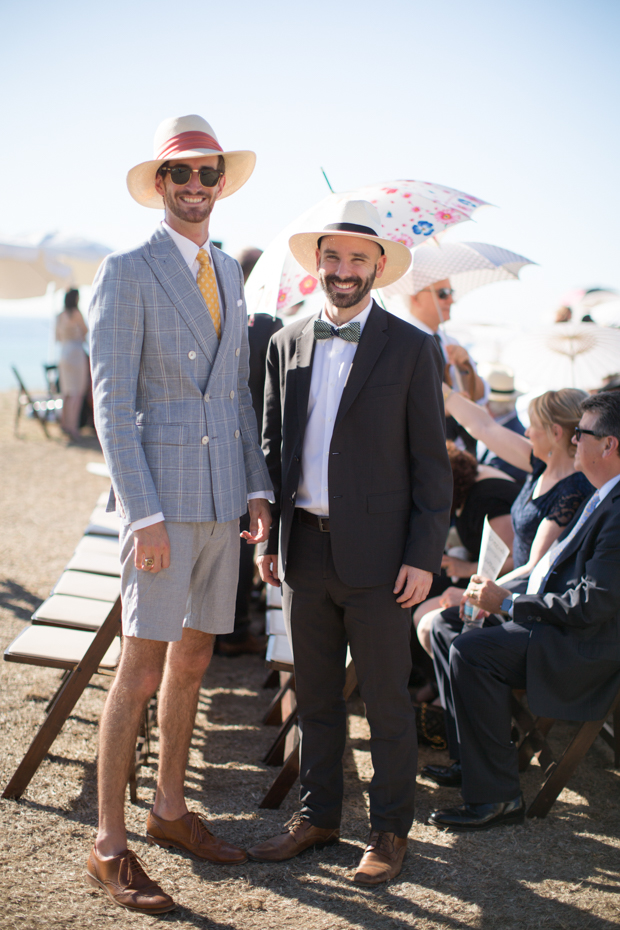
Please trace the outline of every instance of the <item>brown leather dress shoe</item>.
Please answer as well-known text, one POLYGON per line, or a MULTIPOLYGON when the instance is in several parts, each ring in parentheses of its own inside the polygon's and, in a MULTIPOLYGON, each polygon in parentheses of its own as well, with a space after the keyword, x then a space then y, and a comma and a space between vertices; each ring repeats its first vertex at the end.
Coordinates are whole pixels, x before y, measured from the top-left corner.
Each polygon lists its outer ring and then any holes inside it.
POLYGON ((147 839, 150 844, 155 844, 163 848, 175 847, 187 852, 194 858, 222 864, 236 864, 246 861, 247 857, 244 850, 226 842, 213 834, 205 821, 193 812, 188 812, 179 820, 170 821, 157 817, 151 810, 147 820, 147 839))
POLYGON ((307 817, 297 813, 285 825, 286 829, 284 833, 270 839, 248 850, 248 858, 259 861, 282 861, 292 858, 310 847, 322 848, 339 842, 339 828, 321 828, 313 826, 307 817))
POLYGON ((103 888, 115 905, 147 914, 158 914, 170 911, 176 907, 174 900, 149 878, 141 864, 142 860, 132 851, 128 849, 112 859, 101 859, 94 846, 90 853, 87 864, 87 880, 92 886, 103 888))
POLYGON ((380 884, 394 878, 400 873, 407 846, 407 838, 398 838, 395 833, 381 831, 372 831, 363 856, 354 877, 356 883, 368 885, 380 884))

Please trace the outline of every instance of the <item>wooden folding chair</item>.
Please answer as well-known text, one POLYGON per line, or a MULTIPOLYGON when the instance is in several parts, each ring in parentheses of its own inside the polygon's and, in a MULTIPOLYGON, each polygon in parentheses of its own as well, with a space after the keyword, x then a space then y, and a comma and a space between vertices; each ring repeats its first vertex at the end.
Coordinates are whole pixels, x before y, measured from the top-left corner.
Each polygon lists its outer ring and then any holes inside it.
POLYGON ((15 366, 11 366, 14 375, 18 383, 19 387, 15 420, 14 427, 14 436, 18 436, 19 419, 23 411, 30 409, 33 415, 41 426, 46 437, 51 439, 47 427, 47 416, 52 411, 56 412, 56 399, 52 398, 49 394, 44 394, 32 395, 25 386, 20 375, 15 366))
POLYGON ((120 657, 120 646, 121 600, 119 596, 112 605, 97 632, 40 625, 34 625, 25 629, 10 645, 4 653, 5 660, 66 670, 69 674, 62 682, 49 707, 46 717, 17 769, 3 793, 2 797, 16 799, 20 798, 93 675, 98 672, 114 672, 120 657))
POLYGON ((614 766, 618 769, 620 762, 620 690, 616 696, 609 710, 601 720, 581 722, 572 739, 556 763, 546 738, 556 721, 552 718, 534 717, 522 702, 525 691, 514 691, 512 697, 512 714, 521 735, 518 744, 520 772, 526 769, 535 757, 544 772, 544 783, 527 811, 527 817, 545 817, 580 762, 594 742, 597 736, 601 736, 614 751, 614 766))

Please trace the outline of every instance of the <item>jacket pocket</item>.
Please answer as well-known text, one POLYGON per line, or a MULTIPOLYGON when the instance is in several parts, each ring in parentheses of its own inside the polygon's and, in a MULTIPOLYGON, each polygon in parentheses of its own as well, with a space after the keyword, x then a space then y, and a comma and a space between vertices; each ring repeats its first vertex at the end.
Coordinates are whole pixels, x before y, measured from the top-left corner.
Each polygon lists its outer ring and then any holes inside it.
POLYGON ((188 426, 181 424, 146 424, 140 427, 141 439, 142 444, 146 444, 150 443, 164 445, 185 445, 188 441, 188 426))
POLYGON ((383 513, 410 510, 412 506, 412 501, 411 494, 407 488, 402 490, 379 494, 372 494, 367 496, 367 508, 369 513, 383 513))

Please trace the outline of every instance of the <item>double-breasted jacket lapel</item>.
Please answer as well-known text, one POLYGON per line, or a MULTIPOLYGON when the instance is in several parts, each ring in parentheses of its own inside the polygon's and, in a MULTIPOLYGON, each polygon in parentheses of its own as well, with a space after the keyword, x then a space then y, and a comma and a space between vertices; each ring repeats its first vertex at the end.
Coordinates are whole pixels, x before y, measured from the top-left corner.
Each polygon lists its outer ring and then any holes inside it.
POLYGON ((218 283, 221 297, 224 305, 222 309, 222 325, 221 336, 218 349, 210 376, 215 382, 219 378, 224 360, 230 357, 229 349, 234 338, 235 326, 235 315, 242 313, 242 308, 237 306, 236 300, 237 296, 232 287, 231 276, 227 272, 222 254, 217 248, 211 248, 214 269, 218 283))
POLYGON ((387 332, 388 321, 387 312, 383 310, 374 302, 366 321, 342 395, 335 422, 334 429, 336 429, 360 391, 371 372, 379 356, 384 349, 389 339, 387 332))
POLYGON ((192 333, 211 364, 213 364, 218 353, 219 343, 207 306, 188 266, 168 234, 160 227, 152 237, 145 251, 145 257, 155 276, 192 333))

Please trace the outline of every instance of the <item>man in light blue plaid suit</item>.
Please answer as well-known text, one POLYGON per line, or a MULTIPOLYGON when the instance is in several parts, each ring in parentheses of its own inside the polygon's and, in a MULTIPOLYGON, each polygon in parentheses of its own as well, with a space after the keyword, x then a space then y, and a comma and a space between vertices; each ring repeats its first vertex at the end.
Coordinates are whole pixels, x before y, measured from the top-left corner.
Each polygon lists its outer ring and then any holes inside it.
POLYGON ((230 864, 245 861, 246 852, 213 835, 205 821, 186 809, 184 780, 201 679, 210 662, 215 635, 232 631, 239 558, 239 517, 249 508, 250 529, 242 534, 251 544, 267 538, 270 522, 271 483, 260 447, 248 384, 247 315, 243 295, 243 277, 238 263, 208 242, 209 218, 215 201, 236 191, 251 175, 256 160, 253 152, 223 152, 210 125, 197 115, 165 120, 156 131, 154 159, 130 170, 127 181, 131 195, 142 205, 165 210, 165 219, 149 241, 134 249, 107 257, 98 275, 90 310, 91 350, 96 426, 113 483, 109 509, 116 509, 124 525, 120 534, 124 639, 121 663, 102 716, 99 753, 99 832, 87 865, 89 882, 105 890, 116 905, 148 913, 162 913, 175 907, 172 898, 150 880, 134 853, 128 850, 124 821, 124 794, 136 737, 145 704, 161 683, 159 703, 160 761, 156 799, 147 821, 147 840, 165 848, 177 847, 200 859, 230 864))

